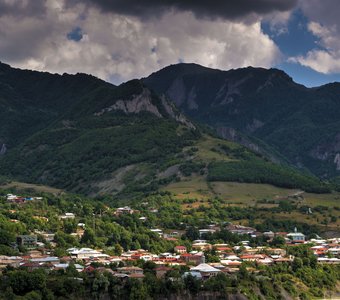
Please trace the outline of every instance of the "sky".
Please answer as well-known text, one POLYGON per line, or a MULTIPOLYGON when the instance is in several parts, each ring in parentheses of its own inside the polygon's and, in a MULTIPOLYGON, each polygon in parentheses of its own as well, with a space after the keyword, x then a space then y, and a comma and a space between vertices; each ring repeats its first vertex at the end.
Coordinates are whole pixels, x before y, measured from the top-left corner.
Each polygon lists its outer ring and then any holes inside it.
POLYGON ((181 62, 190 63, 197 63, 208 67, 226 70, 250 66, 282 69, 297 82, 312 87, 340 80, 340 6, 337 0, 161 0, 0 0, 0 61, 19 68, 60 73, 87 73, 116 84, 135 78, 144 77, 168 65, 181 62))

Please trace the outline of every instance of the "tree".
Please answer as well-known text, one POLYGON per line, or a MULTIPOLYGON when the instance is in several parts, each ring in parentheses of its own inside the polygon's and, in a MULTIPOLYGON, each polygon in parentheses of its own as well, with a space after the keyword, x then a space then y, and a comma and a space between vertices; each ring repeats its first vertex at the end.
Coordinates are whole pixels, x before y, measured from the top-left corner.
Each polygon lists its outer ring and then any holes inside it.
POLYGON ((188 289, 191 293, 195 295, 196 294, 199 292, 201 284, 200 280, 190 274, 188 274, 188 275, 184 277, 184 282, 186 289, 188 289))
POLYGON ((285 244, 285 239, 281 236, 275 236, 271 242, 270 245, 276 247, 283 247, 285 244))
POLYGON ((27 293, 24 298, 26 300, 42 300, 42 295, 37 291, 32 291, 28 293, 27 293))
POLYGON ((185 235, 188 239, 193 240, 199 239, 200 236, 199 233, 198 229, 194 227, 189 227, 187 230, 185 235))
POLYGON ((245 279, 249 278, 249 273, 246 267, 245 263, 242 263, 239 269, 239 275, 241 279, 245 279))
POLYGON ((220 292, 224 294, 226 294, 228 285, 229 286, 231 286, 231 281, 224 273, 220 273, 213 277, 212 277, 205 282, 204 285, 204 289, 215 292, 220 292))
POLYGON ((96 245, 96 240, 94 231, 90 228, 87 228, 84 232, 84 233, 81 239, 81 243, 89 245, 96 245))
POLYGON ((120 256, 122 253, 124 249, 122 248, 120 244, 116 243, 114 246, 114 254, 118 256, 120 256))
POLYGON ((156 275, 156 271, 155 270, 156 266, 155 262, 151 261, 146 261, 143 265, 144 274, 145 273, 150 273, 154 275, 156 275))
POLYGON ((15 241, 15 235, 9 231, 8 230, 0 229, 0 244, 7 245, 11 244, 10 243, 15 241))
POLYGON ((130 289, 129 300, 145 300, 149 298, 149 297, 146 286, 138 280, 132 279, 133 280, 129 280, 130 289))
POLYGON ((303 262, 301 258, 299 257, 295 257, 294 261, 293 259, 292 268, 294 272, 295 272, 301 268, 303 267, 303 262))
POLYGON ((109 281, 107 277, 105 275, 101 274, 100 276, 95 278, 92 285, 92 295, 93 295, 95 299, 99 299, 102 294, 107 292, 108 290, 109 285, 109 281))
POLYGON ((28 272, 24 270, 16 270, 14 271, 8 272, 7 277, 8 275, 8 284, 13 290, 15 294, 23 295, 31 291, 38 290, 38 291, 44 289, 46 286, 46 273, 42 270, 35 270, 31 272, 28 272))

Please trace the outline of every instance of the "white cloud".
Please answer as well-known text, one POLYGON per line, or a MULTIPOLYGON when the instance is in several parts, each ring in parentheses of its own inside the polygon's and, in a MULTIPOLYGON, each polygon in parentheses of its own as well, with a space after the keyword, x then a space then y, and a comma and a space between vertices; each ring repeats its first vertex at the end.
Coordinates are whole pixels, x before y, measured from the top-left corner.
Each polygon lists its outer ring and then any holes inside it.
POLYGON ((268 15, 265 16, 263 20, 264 21, 269 23, 271 32, 277 36, 288 33, 288 23, 291 17, 292 13, 291 11, 283 11, 285 12, 280 12, 272 13, 268 15))
POLYGON ((339 73, 340 71, 340 53, 328 52, 324 50, 314 50, 308 52, 306 56, 301 56, 289 59, 289 61, 299 63, 304 66, 312 68, 314 70, 324 74, 339 73))
POLYGON ((314 70, 324 74, 339 73, 340 71, 340 42, 337 37, 338 35, 337 29, 334 25, 329 27, 323 26, 316 22, 310 22, 308 25, 308 30, 312 32, 316 36, 320 39, 319 48, 311 50, 305 56, 301 56, 290 58, 290 61, 299 63, 304 66, 310 67, 314 70))
POLYGON ((142 21, 135 17, 103 13, 94 8, 87 8, 81 4, 67 9, 60 5, 61 1, 50 0, 46 1, 46 13, 38 18, 27 16, 22 18, 20 22, 13 16, 0 16, 0 56, 6 62, 18 67, 61 73, 66 72, 70 73, 83 72, 92 74, 106 80, 114 78, 119 81, 145 76, 167 65, 175 63, 180 59, 186 62, 193 62, 211 67, 225 69, 242 67, 250 65, 254 66, 269 67, 279 58, 280 53, 277 47, 271 39, 261 31, 260 20, 251 24, 236 23, 231 21, 213 20, 199 20, 190 12, 174 12, 163 15, 159 20, 152 19, 142 21), (82 39, 78 42, 67 39, 67 33, 77 26, 81 27, 83 34, 82 39))
POLYGON ((317 71, 325 74, 336 73, 340 73, 340 38, 339 40, 340 30, 339 5, 338 1, 328 0, 319 1, 315 0, 300 0, 300 6, 304 13, 309 19, 308 30, 320 39, 315 49, 309 51, 306 55, 290 58, 290 61, 302 64, 301 65, 309 67, 317 71))

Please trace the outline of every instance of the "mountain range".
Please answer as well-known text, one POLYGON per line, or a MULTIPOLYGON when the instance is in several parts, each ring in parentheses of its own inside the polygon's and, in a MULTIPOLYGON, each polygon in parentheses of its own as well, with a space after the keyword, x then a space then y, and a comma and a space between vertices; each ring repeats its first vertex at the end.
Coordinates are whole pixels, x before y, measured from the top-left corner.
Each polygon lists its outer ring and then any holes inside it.
POLYGON ((211 69, 193 64, 180 64, 167 67, 155 73, 144 79, 145 84, 160 94, 163 94, 173 101, 181 111, 195 120, 209 125, 217 131, 221 137, 241 143, 256 151, 269 154, 274 161, 284 161, 298 168, 306 170, 322 178, 329 178, 338 175, 340 167, 340 83, 333 83, 315 88, 308 88, 294 82, 286 73, 277 69, 247 68, 225 71, 211 69))
POLYGON ((116 86, 86 74, 62 75, 15 69, 0 62, 0 174, 27 182, 40 183, 90 195, 137 196, 141 193, 150 192, 167 183, 198 174, 208 180, 252 182, 262 182, 287 187, 297 187, 318 192, 329 191, 327 184, 316 177, 329 179, 336 176, 340 170, 340 122, 338 118, 340 108, 340 84, 335 83, 312 89, 297 84, 284 72, 274 69, 249 68, 226 71, 215 70, 192 64, 181 64, 170 66, 140 80, 133 80, 116 86))

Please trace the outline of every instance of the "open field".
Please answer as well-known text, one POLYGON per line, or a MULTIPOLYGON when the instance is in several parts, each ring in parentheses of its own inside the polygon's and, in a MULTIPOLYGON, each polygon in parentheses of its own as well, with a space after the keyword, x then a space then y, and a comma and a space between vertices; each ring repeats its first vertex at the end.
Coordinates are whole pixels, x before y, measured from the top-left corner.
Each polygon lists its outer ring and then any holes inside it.
POLYGON ((203 176, 196 176, 196 177, 185 179, 179 182, 172 183, 161 190, 169 191, 174 194, 177 199, 189 199, 206 200, 210 198, 214 197, 214 193, 210 190, 208 184, 203 176))
POLYGON ((251 205, 257 201, 266 199, 269 200, 278 200, 289 196, 295 194, 299 190, 291 189, 287 189, 275 187, 271 185, 267 184, 238 183, 236 182, 212 182, 211 186, 215 194, 227 202, 234 203, 236 202, 242 204, 247 205, 251 205))
POLYGON ((216 151, 211 150, 214 148, 217 148, 219 144, 222 144, 229 147, 230 148, 235 148, 236 144, 225 140, 221 140, 216 138, 210 137, 212 136, 203 135, 201 139, 199 140, 195 146, 199 149, 198 150, 196 154, 196 158, 204 160, 206 162, 210 162, 215 160, 222 161, 229 161, 234 159, 229 158, 226 154, 216 151))
POLYGON ((63 193, 63 190, 47 186, 42 185, 25 183, 21 182, 11 181, 13 182, 10 182, 0 186, 1 189, 7 189, 14 188, 20 191, 20 190, 24 191, 25 190, 30 190, 30 189, 34 190, 38 192, 44 192, 53 194, 57 195, 58 194, 63 193))
MULTIPOLYGON (((215 182, 207 183, 204 176, 189 178, 185 181, 170 184, 162 189, 171 192, 176 199, 183 200, 182 209, 189 210, 195 208, 201 205, 206 206, 210 205, 208 200, 217 197, 227 206, 239 206, 244 207, 255 206, 260 210, 256 210, 255 223, 266 218, 280 220, 294 220, 307 223, 311 225, 317 225, 324 231, 330 232, 331 231, 340 232, 340 210, 333 207, 340 207, 340 193, 319 194, 303 193, 303 197, 298 198, 293 196, 300 190, 280 188, 266 184, 254 184, 230 182, 215 182), (287 199, 293 201, 298 207, 305 206, 311 207, 313 213, 309 215, 298 210, 290 212, 275 212, 262 209, 277 207, 279 202, 287 199), (313 209, 318 206, 325 206, 327 210, 320 212, 313 209), (332 216, 336 217, 336 221, 330 222, 332 216), (264 200, 272 202, 270 203, 260 203, 264 200)), ((247 225, 249 220, 239 220, 238 223, 247 225)))
MULTIPOLYGON (((278 201, 294 195, 296 193, 300 191, 296 189, 289 189, 276 187, 268 184, 239 183, 235 182, 215 182, 207 183, 203 175, 178 182, 170 184, 162 189, 169 191, 174 194, 176 198, 181 199, 191 198, 192 199, 196 198, 198 200, 211 198, 217 196, 227 203, 244 205, 248 206, 254 205, 257 201, 265 199, 278 201)), ((340 193, 318 194, 304 193, 301 201, 301 205, 307 205, 313 207, 320 205, 323 205, 329 207, 340 206, 340 193)))

